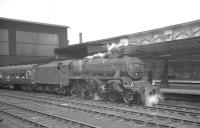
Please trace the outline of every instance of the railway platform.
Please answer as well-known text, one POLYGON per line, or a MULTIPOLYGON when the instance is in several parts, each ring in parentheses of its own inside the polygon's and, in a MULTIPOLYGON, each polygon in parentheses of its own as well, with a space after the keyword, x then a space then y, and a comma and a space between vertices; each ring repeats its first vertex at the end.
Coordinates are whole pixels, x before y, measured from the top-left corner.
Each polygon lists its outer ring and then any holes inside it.
POLYGON ((200 81, 184 80, 186 81, 180 80, 182 81, 178 80, 169 80, 168 86, 161 86, 160 84, 160 80, 153 80, 155 84, 155 85, 160 86, 160 89, 161 93, 166 94, 176 94, 191 95, 199 95, 200 97, 200 81))
POLYGON ((161 92, 164 93, 178 94, 182 94, 195 95, 200 95, 200 86, 199 82, 198 84, 194 83, 196 84, 192 83, 188 84, 186 83, 182 83, 184 84, 169 84, 169 86, 165 87, 161 87, 161 92))
POLYGON ((173 100, 180 100, 189 101, 196 102, 200 102, 199 97, 200 99, 200 84, 177 84, 179 85, 175 84, 170 84, 169 86, 165 87, 161 87, 160 90, 164 97, 164 99, 173 100))
POLYGON ((168 93, 173 94, 180 94, 195 95, 200 95, 200 89, 193 89, 179 88, 172 88, 168 87, 170 88, 161 88, 161 93, 165 93, 163 94, 167 93, 170 94, 168 93))

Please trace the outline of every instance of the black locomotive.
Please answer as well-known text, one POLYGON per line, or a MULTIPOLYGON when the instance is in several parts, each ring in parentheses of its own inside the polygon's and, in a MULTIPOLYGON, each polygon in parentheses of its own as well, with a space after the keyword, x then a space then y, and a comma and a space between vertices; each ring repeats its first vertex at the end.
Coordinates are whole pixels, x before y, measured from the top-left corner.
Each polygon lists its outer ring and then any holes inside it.
POLYGON ((126 103, 133 103, 145 104, 149 96, 155 95, 159 93, 159 89, 158 89, 145 80, 143 79, 144 73, 144 66, 143 61, 136 57, 118 57, 116 58, 103 58, 74 60, 58 61, 53 62, 44 64, 20 65, 16 66, 10 66, 0 67, 0 78, 1 86, 6 86, 10 88, 20 88, 24 90, 33 91, 43 91, 61 93, 65 94, 79 97, 87 99, 105 100, 109 100, 112 102, 114 102, 122 100, 126 103))

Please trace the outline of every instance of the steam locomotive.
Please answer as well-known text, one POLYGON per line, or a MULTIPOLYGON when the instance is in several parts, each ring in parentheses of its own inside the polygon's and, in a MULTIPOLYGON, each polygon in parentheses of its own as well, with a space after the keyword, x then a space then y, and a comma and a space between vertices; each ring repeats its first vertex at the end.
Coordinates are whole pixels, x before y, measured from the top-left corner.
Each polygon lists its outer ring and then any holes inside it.
POLYGON ((99 58, 74 60, 58 61, 42 64, 21 65, 13 66, 8 66, 0 67, 0 87, 4 86, 11 88, 19 88, 28 91, 40 91, 60 93, 73 96, 80 97, 85 99, 108 100, 112 102, 123 101, 129 104, 133 103, 144 104, 147 102, 148 97, 159 93, 159 89, 150 84, 148 81, 144 80, 144 66, 143 61, 136 57, 125 57, 127 56, 119 58, 99 58))

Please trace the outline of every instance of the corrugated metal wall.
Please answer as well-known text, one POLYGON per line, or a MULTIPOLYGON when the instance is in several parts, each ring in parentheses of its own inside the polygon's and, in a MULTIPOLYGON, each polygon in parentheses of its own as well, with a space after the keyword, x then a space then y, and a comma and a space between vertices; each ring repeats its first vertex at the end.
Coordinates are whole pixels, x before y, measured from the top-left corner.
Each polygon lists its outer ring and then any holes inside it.
POLYGON ((9 47, 8 34, 8 30, 6 29, 0 29, 0 55, 9 55, 9 47))
POLYGON ((53 56, 54 54, 54 48, 57 48, 58 46, 58 35, 54 34, 42 33, 31 32, 23 31, 16 31, 16 41, 17 55, 28 56, 53 56))

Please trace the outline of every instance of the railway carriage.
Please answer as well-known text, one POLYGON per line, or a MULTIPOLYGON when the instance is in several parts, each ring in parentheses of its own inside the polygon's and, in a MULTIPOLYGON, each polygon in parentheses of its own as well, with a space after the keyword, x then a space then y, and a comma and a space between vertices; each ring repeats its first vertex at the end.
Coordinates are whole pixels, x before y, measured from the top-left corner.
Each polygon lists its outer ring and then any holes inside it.
POLYGON ((24 65, 10 66, 0 67, 0 82, 2 87, 15 88, 23 88, 25 90, 30 90, 31 87, 33 83, 32 84, 33 76, 32 71, 34 66, 33 64, 31 65, 24 65))

